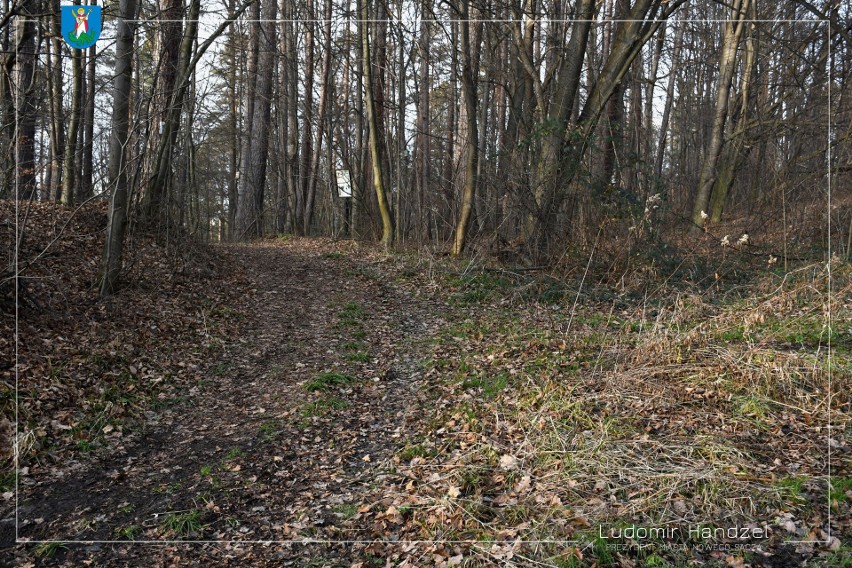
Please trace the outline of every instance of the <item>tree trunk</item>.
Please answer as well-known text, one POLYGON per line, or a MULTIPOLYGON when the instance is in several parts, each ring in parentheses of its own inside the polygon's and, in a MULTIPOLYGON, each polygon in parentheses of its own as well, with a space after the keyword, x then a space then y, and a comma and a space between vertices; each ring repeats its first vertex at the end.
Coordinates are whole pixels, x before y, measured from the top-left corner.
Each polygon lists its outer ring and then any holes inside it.
MULTIPOLYGON (((238 210, 238 234, 242 240, 262 235, 263 231, 263 209, 267 161, 271 124, 271 100, 273 81, 272 72, 258 73, 253 111, 251 135, 246 137, 243 147, 243 163, 245 167, 240 178, 240 200, 238 210)), ((265 0, 262 7, 262 17, 260 25, 258 69, 273 70, 276 53, 276 32, 277 0, 265 0)))
POLYGON ((733 0, 730 11, 730 20, 726 22, 723 37, 715 106, 710 139, 703 163, 691 217, 692 222, 691 233, 700 234, 704 228, 712 189, 718 175, 717 167, 724 140, 724 130, 729 108, 729 96, 736 65, 736 55, 745 25, 744 21, 750 0, 733 0))
POLYGON ((66 205, 73 205, 75 201, 75 195, 79 187, 79 173, 77 159, 77 143, 79 132, 82 112, 81 103, 82 84, 83 80, 81 60, 82 54, 81 50, 72 49, 72 84, 70 116, 64 156, 62 191, 62 203, 66 205))
POLYGON ((680 67, 680 55, 683 42, 682 40, 687 21, 686 17, 682 17, 679 22, 675 34, 674 43, 669 73, 669 78, 666 90, 666 96, 655 157, 655 165, 654 169, 655 183, 662 184, 662 169, 664 158, 672 106, 674 101, 674 91, 676 80, 680 67))
POLYGON ((158 56, 153 94, 149 106, 148 134, 146 153, 144 160, 142 179, 148 182, 141 197, 143 202, 142 210, 144 219, 151 221, 162 213, 163 203, 167 195, 169 178, 159 179, 160 159, 160 150, 169 131, 177 131, 178 125, 168 124, 168 120, 181 120, 179 115, 173 115, 170 107, 175 99, 175 91, 179 75, 182 36, 183 0, 159 0, 158 49, 158 56), (151 179, 157 179, 157 183, 150 183, 151 179))
POLYGON ((27 200, 34 196, 35 186, 35 146, 36 112, 35 103, 36 91, 34 82, 36 59, 36 14, 39 10, 38 3, 31 0, 26 0, 19 8, 19 14, 15 20, 16 46, 17 54, 14 71, 15 81, 16 136, 15 141, 17 185, 17 198, 27 200))
POLYGON ((282 89, 286 91, 286 102, 285 123, 286 169, 288 194, 293 200, 291 211, 291 226, 295 232, 297 228, 297 220, 300 216, 299 183, 299 128, 297 111, 298 107, 298 52, 294 32, 295 26, 293 22, 294 5, 292 0, 282 0, 282 6, 286 6, 286 11, 282 12, 285 27, 282 39, 282 48, 285 58, 282 63, 284 71, 282 89))
POLYGON ((62 55, 63 43, 61 37, 61 10, 59 0, 51 0, 51 38, 48 43, 49 51, 49 68, 47 72, 49 92, 50 126, 50 183, 47 187, 49 198, 57 201, 61 201, 63 156, 65 141, 65 134, 63 104, 62 55))
POLYGON ((86 78, 86 91, 84 99, 85 104, 83 112, 82 166, 81 179, 81 198, 85 200, 91 197, 94 191, 93 152, 94 123, 96 68, 96 48, 93 44, 88 50, 86 78))
MULTIPOLYGON (((236 29, 232 26, 229 36, 227 51, 229 55, 228 84, 229 110, 229 171, 227 193, 228 201, 227 220, 227 238, 233 241, 236 233, 236 218, 238 203, 238 178, 240 135, 238 128, 238 120, 240 103, 237 97, 237 62, 236 29)), ((228 0, 228 17, 233 20, 235 12, 235 0, 228 0)))
POLYGON ((307 17, 305 33, 305 67, 304 71, 305 81, 303 100, 303 117, 301 141, 300 178, 300 186, 295 230, 297 234, 305 234, 305 214, 308 209, 308 202, 310 187, 311 160, 313 155, 313 135, 312 131, 313 113, 314 63, 314 45, 315 41, 314 32, 314 5, 313 0, 306 0, 307 17))
POLYGON ((332 32, 331 28, 332 6, 331 0, 325 0, 323 21, 325 27, 324 32, 325 36, 322 73, 322 81, 320 89, 320 98, 317 116, 317 138, 314 146, 309 175, 309 181, 304 218, 303 234, 309 235, 314 212, 314 206, 321 154, 324 126, 326 122, 327 104, 330 87, 329 83, 330 79, 331 63, 332 32))
POLYGON ((372 175, 374 188, 382 221, 382 233, 381 242, 389 250, 393 243, 393 223, 385 190, 385 182, 381 164, 382 160, 379 142, 379 127, 377 123, 376 103, 374 97, 372 62, 370 54, 370 42, 368 30, 369 16, 368 0, 361 0, 362 52, 362 70, 364 78, 364 87, 366 98, 365 103, 367 114, 367 123, 369 135, 369 147, 372 165, 372 175))
POLYGON ((417 126, 416 146, 417 204, 417 228, 420 245, 429 241, 429 222, 432 203, 430 196, 431 192, 430 167, 430 97, 431 83, 430 62, 431 58, 430 47, 431 36, 428 15, 431 11, 430 0, 423 0, 421 10, 421 31, 418 43, 418 48, 420 56, 420 65, 418 75, 417 126))
MULTIPOLYGON (((756 63, 755 56, 755 42, 750 32, 746 42, 746 55, 739 86, 740 102, 740 107, 729 145, 727 151, 722 153, 718 177, 713 187, 710 206, 710 222, 719 223, 721 219, 727 197, 736 175, 746 158, 746 139, 751 138, 747 131, 747 125, 749 113, 748 106, 752 89, 752 75, 756 63)), ((750 4, 747 8, 753 12, 754 5, 750 4)), ((748 24, 752 29, 755 24, 748 24)))
POLYGON ((477 103, 476 80, 474 74, 472 62, 472 49, 479 49, 479 45, 471 46, 470 37, 469 0, 462 0, 460 7, 461 42, 460 47, 462 54, 462 91, 466 121, 466 155, 465 174, 461 205, 455 232, 451 253, 454 257, 460 255, 464 247, 469 222, 476 193, 479 155, 477 113, 477 103))
POLYGON ((128 198, 127 177, 124 152, 128 139, 129 107, 134 49, 134 35, 137 0, 119 0, 119 14, 116 33, 116 49, 113 88, 113 108, 109 146, 108 181, 112 193, 104 254, 100 293, 101 297, 106 297, 117 291, 122 261, 122 253, 127 222, 127 206, 128 198))

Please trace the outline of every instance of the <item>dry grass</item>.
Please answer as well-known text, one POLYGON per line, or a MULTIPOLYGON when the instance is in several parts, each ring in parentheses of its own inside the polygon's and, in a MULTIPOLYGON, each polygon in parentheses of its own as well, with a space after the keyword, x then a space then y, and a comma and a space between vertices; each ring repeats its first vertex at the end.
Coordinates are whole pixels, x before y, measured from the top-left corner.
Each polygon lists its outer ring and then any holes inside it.
MULTIPOLYGON (((780 546, 785 534, 804 538, 824 516, 829 408, 834 444, 849 445, 848 377, 850 345, 849 267, 835 266, 832 297, 827 296, 827 273, 814 267, 753 288, 751 299, 729 300, 680 293, 669 305, 643 306, 616 310, 611 306, 581 307, 576 314, 535 304, 495 310, 499 300, 469 311, 447 340, 435 346, 435 359, 426 366, 439 382, 424 398, 432 411, 423 443, 433 454, 396 465, 408 483, 398 497, 409 505, 425 539, 483 541, 471 550, 482 566, 506 556, 509 542, 527 541, 517 556, 546 565, 571 565, 564 555, 567 540, 590 548, 599 525, 638 523, 649 525, 755 525, 775 527, 774 546, 780 546), (462 376, 493 377, 502 374, 511 378, 497 396, 486 396, 482 380, 465 382, 462 376), (783 483, 792 478, 807 480, 809 499, 792 499, 783 483), (829 363, 827 310, 832 305, 832 359, 829 363), (777 527, 792 518, 799 533, 790 535, 777 527), (560 332, 572 318, 570 335, 560 332), (829 367, 834 379, 829 389, 829 367)), ((835 465, 835 475, 848 476, 850 472, 835 465)))

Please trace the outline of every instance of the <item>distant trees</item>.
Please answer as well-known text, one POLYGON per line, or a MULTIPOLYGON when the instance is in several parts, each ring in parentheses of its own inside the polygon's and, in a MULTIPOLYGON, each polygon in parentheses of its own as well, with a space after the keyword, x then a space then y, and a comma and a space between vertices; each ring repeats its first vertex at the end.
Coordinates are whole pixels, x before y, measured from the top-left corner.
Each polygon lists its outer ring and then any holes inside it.
MULTIPOLYGON (((76 202, 107 192, 113 200, 104 293, 115 289, 121 218, 161 231, 192 233, 201 239, 247 239, 278 231, 317 235, 342 233, 392 244, 436 247, 455 255, 488 242, 492 250, 511 249, 525 262, 547 262, 568 248, 583 248, 605 228, 605 238, 636 242, 647 201, 653 197, 665 230, 682 234, 748 215, 766 231, 803 224, 805 204, 820 200, 827 152, 826 116, 844 125, 852 113, 847 92, 852 71, 846 13, 833 2, 739 0, 727 5, 676 0, 465 0, 451 5, 425 0, 362 1, 312 0, 227 0, 215 6, 195 0, 137 0, 139 17, 158 25, 122 28, 123 2, 104 21, 131 37, 116 36, 123 53, 103 47, 78 53, 59 39, 59 1, 16 0, 0 18, 0 195, 76 202), (335 170, 343 168, 352 175, 353 198, 338 197, 335 170), (127 86, 117 71, 132 68, 127 86), (121 110, 107 121, 103 110, 121 110)), ((835 170, 849 157, 849 138, 839 128, 831 142, 835 170)), ((852 211, 838 210, 834 227, 850 227, 852 211)))

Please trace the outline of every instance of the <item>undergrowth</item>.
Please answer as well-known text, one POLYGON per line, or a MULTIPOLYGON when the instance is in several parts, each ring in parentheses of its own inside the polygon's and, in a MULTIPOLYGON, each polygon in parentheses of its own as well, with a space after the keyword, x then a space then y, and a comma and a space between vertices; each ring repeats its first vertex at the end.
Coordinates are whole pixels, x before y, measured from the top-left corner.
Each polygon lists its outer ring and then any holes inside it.
MULTIPOLYGON (((550 565, 615 565, 625 553, 648 565, 678 565, 693 554, 665 546, 618 554, 583 532, 585 528, 623 524, 692 526, 714 520, 721 526, 737 524, 769 528, 771 542, 752 539, 749 543, 775 549, 791 538, 832 537, 822 532, 828 494, 826 436, 830 401, 833 425, 848 423, 849 397, 837 378, 848 366, 852 319, 844 300, 852 291, 849 265, 835 264, 830 295, 827 271, 810 265, 781 276, 767 271, 744 289, 695 290, 655 285, 644 290, 622 289, 585 294, 578 284, 535 275, 446 270, 441 283, 450 287, 449 304, 462 309, 435 342, 422 367, 431 379, 423 396, 432 410, 422 423, 431 436, 397 455, 403 476, 420 481, 397 498, 411 504, 423 539, 479 540, 493 545, 474 546, 474 557, 486 565, 504 558, 507 548, 498 544, 507 535, 529 541, 578 541, 584 553, 563 555, 544 544, 532 557, 551 560, 550 565)), ((848 516, 848 477, 831 481, 831 505, 848 516)), ((680 543, 689 551, 706 542, 689 537, 680 543)), ((837 431, 832 443, 842 445, 837 431)))

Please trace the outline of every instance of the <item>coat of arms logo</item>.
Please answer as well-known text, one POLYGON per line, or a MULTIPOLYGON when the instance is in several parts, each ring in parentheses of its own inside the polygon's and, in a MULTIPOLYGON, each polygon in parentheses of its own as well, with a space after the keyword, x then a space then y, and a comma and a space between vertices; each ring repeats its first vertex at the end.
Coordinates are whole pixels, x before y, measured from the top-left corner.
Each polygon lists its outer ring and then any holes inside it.
POLYGON ((61 30, 63 38, 72 47, 78 49, 85 49, 93 45, 99 38, 102 26, 102 15, 100 6, 61 5, 61 30))

